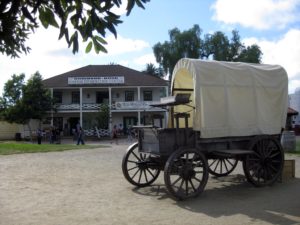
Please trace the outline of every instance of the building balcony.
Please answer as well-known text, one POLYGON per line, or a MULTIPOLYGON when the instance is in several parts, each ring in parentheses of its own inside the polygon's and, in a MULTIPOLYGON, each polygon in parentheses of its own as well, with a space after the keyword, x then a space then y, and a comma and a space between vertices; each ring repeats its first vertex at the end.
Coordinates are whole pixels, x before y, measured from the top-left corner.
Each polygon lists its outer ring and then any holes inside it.
MULTIPOLYGON (((150 105, 156 102, 152 101, 131 101, 129 102, 116 102, 111 105, 111 110, 115 111, 119 111, 138 110, 146 110, 155 109, 150 105)), ((57 112, 64 111, 68 111, 70 112, 75 111, 79 111, 80 109, 80 104, 57 104, 56 106, 57 112)), ((85 111, 98 111, 106 104, 87 103, 83 103, 82 106, 82 110, 85 111)), ((158 108, 154 108, 160 111, 162 109, 158 108)))

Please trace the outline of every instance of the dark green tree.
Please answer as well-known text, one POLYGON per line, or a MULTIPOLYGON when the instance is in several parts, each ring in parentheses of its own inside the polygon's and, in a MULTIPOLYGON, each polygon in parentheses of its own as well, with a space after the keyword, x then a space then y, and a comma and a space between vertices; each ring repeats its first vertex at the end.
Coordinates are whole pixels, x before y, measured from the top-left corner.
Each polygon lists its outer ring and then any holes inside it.
POLYGON ((243 49, 237 58, 236 61, 245 62, 256 63, 260 63, 261 61, 262 53, 259 46, 255 44, 250 46, 249 46, 243 49))
POLYGON ((237 31, 233 29, 231 40, 224 33, 219 31, 212 34, 205 34, 203 38, 201 38, 202 31, 198 25, 194 25, 193 28, 186 31, 181 32, 176 28, 175 28, 169 32, 170 40, 166 41, 162 44, 160 42, 154 45, 153 49, 156 60, 164 70, 164 72, 171 75, 175 65, 179 59, 184 58, 211 59, 221 61, 239 61, 243 62, 260 63, 262 53, 258 45, 253 45, 246 47, 242 43, 239 35, 237 31))
MULTIPOLYGON (((18 57, 21 52, 26 54, 30 51, 30 47, 25 44, 29 34, 34 33, 41 23, 47 29, 49 25, 59 29, 58 39, 65 38, 69 48, 72 46, 73 53, 78 52, 79 46, 78 39, 80 35, 83 41, 89 41, 85 52, 89 52, 93 46, 96 52, 106 52, 104 45, 106 44, 105 37, 107 29, 117 37, 116 26, 121 23, 120 16, 113 13, 113 7, 120 7, 122 0, 91 0, 87 1, 75 0, 51 0, 47 1, 43 0, 37 0, 33 1, 27 0, 4 0, 0 2, 0 52, 12 57, 18 57)), ((151 0, 127 0, 127 14, 128 16, 135 5, 144 9, 144 4, 151 0)))
POLYGON ((160 67, 157 68, 153 63, 148 63, 150 64, 146 64, 146 69, 143 71, 142 72, 147 74, 155 76, 160 77, 160 78, 164 76, 163 69, 160 67))
POLYGON ((154 45, 153 49, 156 60, 160 65, 163 69, 166 74, 171 74, 175 65, 179 59, 186 57, 193 58, 199 58, 201 54, 200 50, 201 44, 201 35, 202 31, 198 25, 194 25, 191 29, 181 32, 177 27, 169 31, 170 41, 166 41, 163 43, 158 43, 154 45))
POLYGON ((24 74, 18 75, 13 75, 11 79, 6 82, 4 89, 3 95, 0 99, 0 118, 10 123, 27 124, 30 132, 30 137, 32 133, 29 121, 33 119, 41 120, 47 113, 47 111, 51 110, 53 105, 53 99, 51 98, 50 91, 44 88, 42 81, 42 76, 37 72, 30 77, 26 84, 24 84, 24 74))
POLYGON ((13 106, 18 103, 19 100, 22 96, 22 89, 24 85, 25 74, 16 75, 14 74, 11 79, 6 82, 4 86, 3 95, 1 99, 0 97, 1 103, 0 101, 1 107, 2 108, 8 106, 13 106))
POLYGON ((102 129, 108 129, 109 121, 109 115, 110 111, 109 106, 108 104, 102 104, 99 110, 98 114, 96 118, 98 127, 102 129))

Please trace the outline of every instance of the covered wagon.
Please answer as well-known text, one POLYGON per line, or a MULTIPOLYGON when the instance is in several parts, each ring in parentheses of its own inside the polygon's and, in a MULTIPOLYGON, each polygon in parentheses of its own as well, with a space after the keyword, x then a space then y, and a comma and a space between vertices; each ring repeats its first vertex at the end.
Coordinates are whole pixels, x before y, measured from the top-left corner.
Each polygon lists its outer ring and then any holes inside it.
POLYGON ((198 195, 204 190, 209 174, 216 176, 226 176, 234 170, 239 160, 242 162, 245 175, 248 181, 254 185, 259 187, 273 184, 279 177, 283 169, 284 156, 280 142, 281 134, 285 125, 288 105, 288 78, 286 72, 281 66, 257 64, 226 62, 192 59, 180 59, 176 65, 173 72, 171 86, 171 96, 163 98, 152 107, 167 107, 169 111, 168 128, 158 128, 150 125, 137 127, 138 131, 138 142, 130 146, 123 158, 122 167, 125 178, 134 185, 142 187, 152 184, 163 169, 165 185, 172 196, 178 199, 184 199, 198 195))

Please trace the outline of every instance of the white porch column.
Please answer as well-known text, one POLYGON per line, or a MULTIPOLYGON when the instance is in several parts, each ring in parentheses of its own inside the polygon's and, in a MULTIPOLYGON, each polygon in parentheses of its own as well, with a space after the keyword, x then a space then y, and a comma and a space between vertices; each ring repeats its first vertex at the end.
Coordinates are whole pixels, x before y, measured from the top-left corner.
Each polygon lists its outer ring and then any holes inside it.
POLYGON ((140 91, 140 87, 137 87, 138 93, 138 101, 142 100, 141 99, 140 91))
MULTIPOLYGON (((138 123, 139 127, 141 124, 141 121, 140 123, 141 119, 141 113, 142 112, 138 111, 138 123)), ((142 100, 141 99, 140 91, 140 87, 138 85, 137 89, 138 93, 138 101, 142 100)))
POLYGON ((141 117, 141 113, 142 112, 138 111, 138 124, 136 125, 140 126, 141 125, 140 121, 141 117))
MULTIPOLYGON (((164 127, 167 128, 168 124, 169 116, 168 112, 166 109, 165 116, 164 127)), ((168 85, 166 88, 165 86, 166 96, 170 96, 169 95, 168 89, 169 91, 168 85)))
POLYGON ((83 127, 83 123, 82 110, 82 98, 83 100, 82 91, 82 87, 80 87, 80 123, 81 127, 83 127))
MULTIPOLYGON (((53 109, 51 109, 51 126, 52 128, 54 124, 53 119, 54 114, 53 113, 53 109)), ((50 88, 51 96, 52 99, 53 97, 53 88, 50 88)))
POLYGON ((109 127, 109 131, 112 131, 112 115, 111 111, 112 107, 112 89, 113 88, 109 87, 109 125, 108 123, 109 127))

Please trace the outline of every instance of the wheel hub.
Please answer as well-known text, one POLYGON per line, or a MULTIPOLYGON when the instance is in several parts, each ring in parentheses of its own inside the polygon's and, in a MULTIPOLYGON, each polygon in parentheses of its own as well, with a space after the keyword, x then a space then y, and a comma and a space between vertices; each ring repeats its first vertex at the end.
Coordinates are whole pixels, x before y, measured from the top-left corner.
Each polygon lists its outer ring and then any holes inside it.
POLYGON ((192 166, 193 165, 187 165, 183 166, 183 167, 180 174, 183 179, 185 180, 189 180, 193 177, 195 176, 195 172, 192 166))
POLYGON ((136 163, 139 168, 140 169, 144 170, 148 168, 147 163, 146 161, 138 161, 140 162, 136 162, 136 163))

